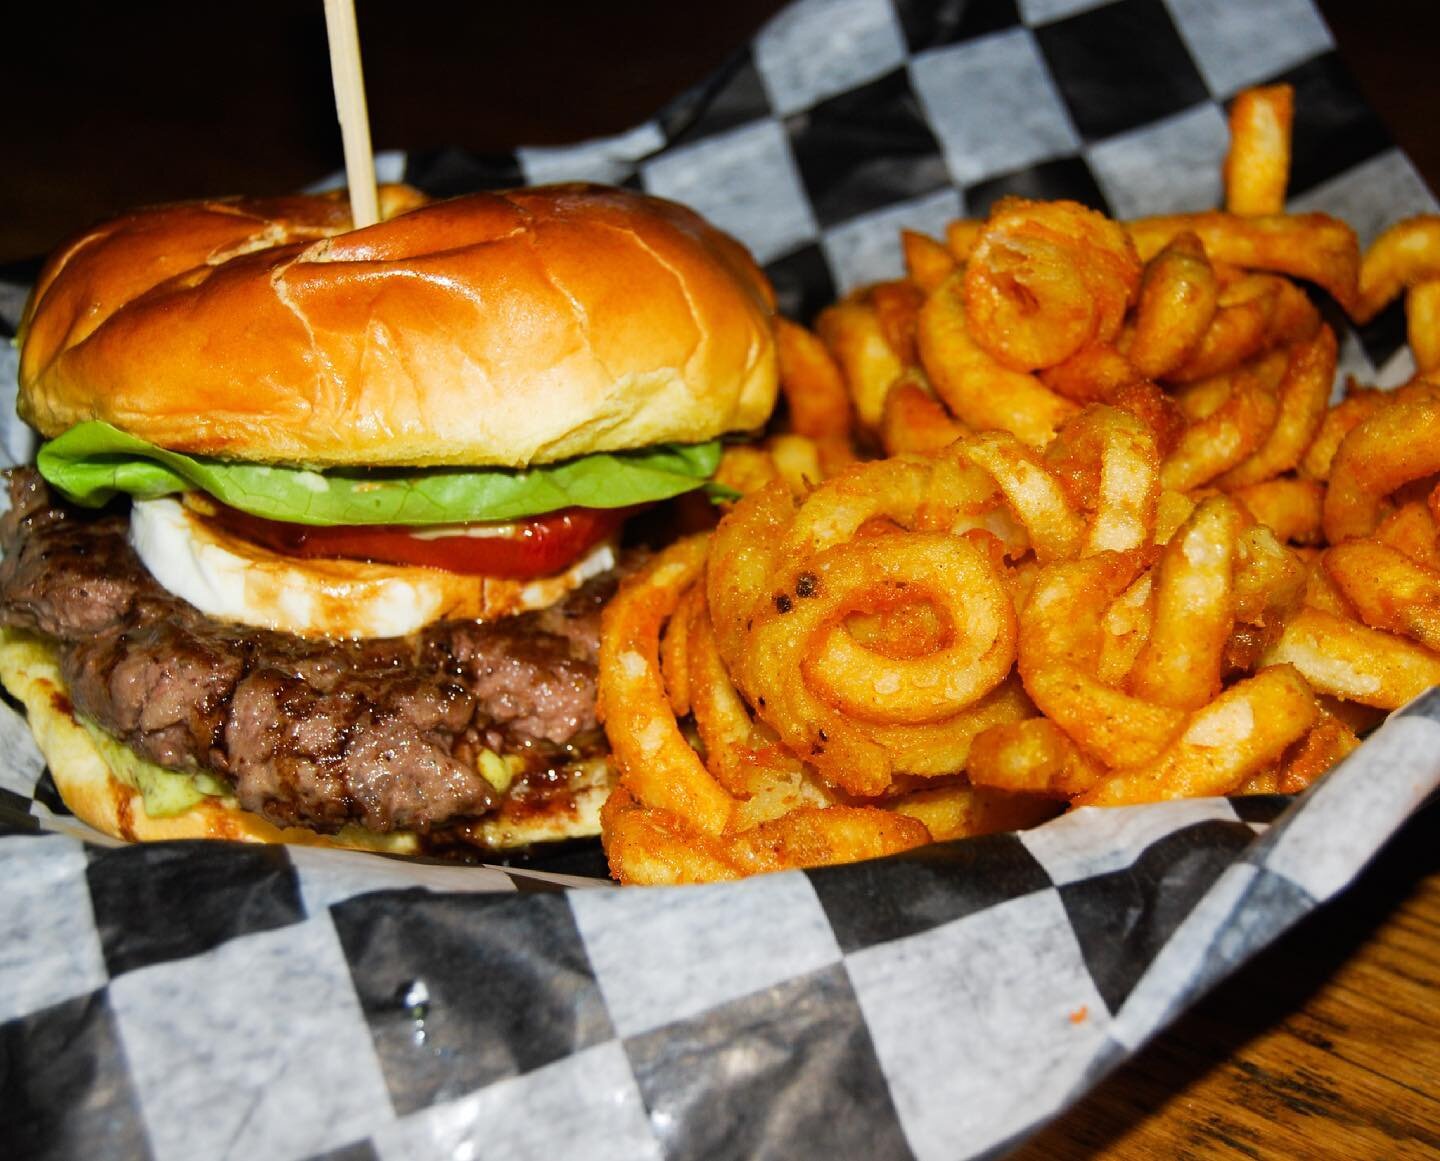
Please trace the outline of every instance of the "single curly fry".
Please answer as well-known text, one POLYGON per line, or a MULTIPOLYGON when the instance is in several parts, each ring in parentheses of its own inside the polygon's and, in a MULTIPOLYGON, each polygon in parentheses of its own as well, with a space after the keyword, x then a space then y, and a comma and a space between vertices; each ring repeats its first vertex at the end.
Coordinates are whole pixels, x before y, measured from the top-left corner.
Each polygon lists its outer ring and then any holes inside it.
POLYGON ((1142 260, 1149 260, 1180 232, 1193 231, 1200 239, 1211 262, 1282 273, 1315 283, 1326 291, 1355 318, 1354 308, 1359 298, 1360 262, 1358 239, 1349 225, 1322 213, 1242 217, 1217 211, 1205 212, 1139 219, 1124 224, 1142 260))
POLYGON ((825 580, 826 588, 875 586, 867 604, 871 611, 893 605, 923 603, 941 612, 946 630, 942 644, 915 657, 886 654, 883 662, 839 622, 823 628, 803 667, 805 674, 827 702, 856 717, 884 724, 927 724, 947 719, 994 688, 1008 673, 1015 658, 1015 612, 997 570, 963 539, 940 537, 929 543, 921 533, 886 541, 883 537, 860 546, 862 552, 892 553, 884 573, 875 560, 858 562, 858 573, 848 577, 846 568, 832 568, 825 580), (899 589, 887 587, 886 574, 899 579, 899 589), (951 595, 957 588, 964 598, 958 601, 951 595))
POLYGON ((775 333, 781 389, 788 408, 791 429, 801 435, 817 438, 836 436, 848 437, 853 427, 853 411, 842 372, 821 339, 802 326, 778 316, 775 321, 775 333))
POLYGON ((1344 436, 1332 462, 1324 507, 1324 531, 1332 545, 1373 531, 1385 513, 1388 497, 1405 484, 1440 472, 1440 387, 1432 388, 1422 384, 1386 404, 1344 436))
POLYGON ((1313 340, 1292 345, 1284 374, 1277 391, 1278 415, 1274 425, 1259 447, 1247 458, 1218 477, 1216 484, 1223 488, 1233 488, 1270 479, 1296 467, 1310 445, 1323 422, 1334 380, 1337 355, 1337 340, 1329 327, 1322 327, 1313 340))
POLYGON ((957 263, 962 264, 968 261, 986 225, 985 221, 974 219, 954 219, 946 225, 946 246, 957 263))
MULTIPOLYGON (((861 462, 825 482, 825 486, 812 491, 799 505, 778 548, 777 562, 782 566, 854 538, 862 528, 873 521, 911 527, 929 499, 933 488, 933 465, 921 457, 861 462)), ((761 598, 767 600, 771 593, 762 593, 761 598)))
POLYGON ((910 280, 926 294, 930 292, 954 272, 958 260, 945 245, 923 234, 902 228, 901 239, 906 271, 910 280))
POLYGON ((1175 238, 1145 266, 1140 286, 1134 326, 1126 352, 1129 361, 1145 378, 1161 378, 1184 364, 1206 336, 1219 305, 1219 284, 1197 236, 1187 231, 1175 238))
POLYGON ((881 443, 887 455, 918 454, 930 455, 938 452, 970 430, 953 418, 922 383, 923 373, 912 370, 896 381, 888 392, 880 426, 881 443))
POLYGON ((1165 378, 1172 383, 1194 383, 1229 371, 1257 355, 1263 350, 1279 297, 1278 282, 1259 276, 1252 276, 1243 284, 1256 292, 1220 306, 1200 341, 1184 363, 1171 369, 1165 378))
POLYGON ((752 610, 766 590, 784 537, 789 533, 797 506, 787 487, 778 480, 746 496, 722 519, 713 534, 706 570, 707 603, 718 646, 728 665, 741 654, 752 610))
POLYGON ((913 283, 901 279, 871 285, 865 295, 865 300, 875 312, 886 341, 906 368, 917 365, 916 332, 918 313, 926 297, 925 292, 913 283))
POLYGON ((1117 224, 1074 202, 1037 202, 1008 197, 996 205, 967 263, 964 279, 964 304, 976 342, 1008 368, 1022 372, 1057 365, 1091 343, 1108 343, 1115 337, 1140 281, 1140 266, 1130 242, 1117 224))
POLYGON ((1019 617, 1018 666, 1026 690, 1037 706, 1087 753, 1108 765, 1136 765, 1155 757, 1184 725, 1184 712, 1152 703, 1104 685, 1095 675, 1102 645, 1101 613, 1137 579, 1145 562, 1144 553, 1104 553, 1081 560, 1062 563, 1043 568, 1019 617))
POLYGON ((1272 529, 1281 540, 1291 544, 1313 545, 1322 540, 1321 524, 1324 489, 1319 482, 1301 477, 1279 476, 1262 482, 1233 488, 1229 494, 1242 504, 1257 522, 1272 529))
POLYGON ((1132 415, 1147 427, 1153 436, 1157 450, 1163 460, 1177 445, 1185 427, 1185 421, 1173 399, 1150 380, 1139 380, 1119 388, 1108 400, 1109 404, 1132 415))
POLYGON ((1109 604, 1101 620, 1102 634, 1093 674, 1104 684, 1116 688, 1123 688, 1136 659, 1148 640, 1155 607, 1153 573, 1147 572, 1142 574, 1122 593, 1109 604))
POLYGON ((1020 722, 995 726, 983 732, 975 739, 967 766, 967 774, 973 785, 1014 792, 1066 798, 1087 790, 1104 776, 1104 767, 1082 752, 1053 721, 1037 717, 1020 722))
POLYGON ((691 644, 691 698, 697 731, 704 746, 707 767, 730 793, 743 800, 732 815, 732 826, 738 830, 801 805, 825 806, 831 798, 807 776, 803 763, 779 746, 763 729, 755 724, 729 677, 715 641, 701 585, 689 589, 681 612, 689 616, 687 635, 691 644))
POLYGON ((1059 813, 1060 804, 1053 799, 1038 795, 1020 794, 957 782, 928 786, 900 795, 887 801, 887 809, 922 821, 936 842, 1029 828, 1046 821, 1059 813))
POLYGON ((1129 674, 1129 691, 1149 702, 1192 710, 1208 703, 1220 690, 1225 650, 1235 618, 1235 572, 1237 540, 1243 516, 1234 502, 1224 497, 1211 497, 1203 501, 1165 547, 1156 570, 1154 615, 1148 639, 1129 674))
POLYGON ((755 611, 743 654, 731 671, 759 717, 774 729, 789 748, 816 766, 825 780, 866 797, 886 790, 898 770, 891 738, 905 728, 938 725, 961 713, 1004 680, 1013 660, 1015 625, 1008 594, 988 559, 963 539, 936 533, 891 533, 840 543, 781 568, 773 578, 774 599, 755 611), (896 658, 869 651, 849 636, 842 623, 848 615, 914 599, 934 603, 953 627, 954 641, 945 648, 919 658, 896 658), (869 723, 891 730, 871 730, 869 723))
POLYGON ((981 469, 992 478, 1018 521, 1025 529, 1038 559, 1042 564, 1076 555, 1085 534, 1084 520, 1056 478, 1048 471, 1040 460, 1014 437, 1005 432, 988 432, 968 438, 954 445, 953 454, 981 469))
POLYGON ((984 730, 998 724, 1022 720, 1035 716, 1035 706, 1026 694, 1021 682, 1012 674, 991 692, 953 716, 940 722, 916 725, 873 725, 871 735, 889 749, 895 769, 924 778, 949 775, 964 768, 974 740, 984 730))
POLYGON ((937 394, 957 418, 975 431, 1002 430, 1013 434, 1028 446, 1042 448, 1051 440, 1060 424, 1076 410, 1075 405, 1048 388, 1034 376, 1006 368, 976 343, 968 328, 963 293, 963 271, 958 271, 931 293, 919 315, 917 337, 920 360, 937 394))
POLYGON ((1373 534, 1374 540, 1397 550, 1416 562, 1440 572, 1440 530, 1437 526, 1434 515, 1435 508, 1440 505, 1440 487, 1436 487, 1425 502, 1413 500, 1398 506, 1384 518, 1373 534))
POLYGON ((890 385, 906 369, 903 360, 891 345, 875 308, 856 295, 824 309, 815 321, 816 330, 842 371, 854 409, 861 423, 872 428, 879 422, 886 393, 890 385))
POLYGON ((1309 478, 1323 482, 1328 479, 1334 455, 1343 439, 1355 427, 1375 413, 1386 402, 1392 399, 1390 393, 1376 389, 1359 387, 1351 379, 1344 398, 1325 413, 1319 428, 1299 466, 1301 472, 1309 478))
POLYGON ((1407 334, 1417 370, 1422 375, 1440 371, 1440 277, 1419 282, 1410 288, 1406 297, 1407 334))
POLYGON ((1324 568, 1367 625, 1402 635, 1440 653, 1440 573, 1411 559, 1396 549, 1369 539, 1356 539, 1327 549, 1321 557, 1324 568))
POLYGON ((626 580, 603 614, 598 686, 599 703, 622 785, 643 802, 671 812, 704 833, 719 834, 726 828, 735 801, 715 780, 678 729, 664 685, 659 662, 660 632, 679 602, 682 593, 702 573, 708 538, 698 535, 675 543, 626 580))
POLYGON ((1405 288, 1440 278, 1440 215, 1431 214, 1413 217, 1392 225, 1380 234, 1367 250, 1360 265, 1358 303, 1350 315, 1359 323, 1369 322, 1405 288))
POLYGON ((1236 96, 1229 117, 1231 142, 1224 164, 1225 208, 1231 213, 1250 216, 1283 213, 1285 204, 1285 192, 1289 177, 1293 112, 1293 87, 1288 84, 1247 89, 1236 96))
MULTIPOLYGON (((1215 410, 1193 420, 1162 465, 1161 479, 1164 489, 1183 492, 1204 486, 1246 458, 1262 445, 1276 422, 1279 407, 1275 389, 1279 376, 1263 363, 1243 370, 1230 377, 1228 395, 1215 410)), ((1275 369, 1283 372, 1283 358, 1275 369)))
POLYGON ((1043 383, 1066 398, 1081 404, 1110 401, 1126 387, 1144 379, 1143 375, 1117 347, 1106 344, 1091 344, 1063 361, 1038 373, 1043 383))
POLYGON ((1398 708, 1440 681, 1440 655, 1408 640, 1307 604, 1286 623, 1283 633, 1262 659, 1265 664, 1287 663, 1295 666, 1316 691, 1385 710, 1398 708))
POLYGON ((695 604, 704 597, 693 584, 680 599, 675 613, 668 621, 661 637, 660 654, 661 672, 672 711, 678 719, 690 713, 690 665, 689 626, 695 604))
POLYGON ((932 837, 921 820, 876 807, 835 805, 826 807, 802 807, 733 835, 728 845, 731 856, 747 875, 800 867, 810 867, 848 863, 893 854, 929 843, 932 837))
POLYGON ((1070 495, 1089 516, 1079 554, 1088 556, 1100 551, 1123 552, 1142 547, 1152 538, 1159 492, 1159 457, 1152 431, 1127 411, 1100 405, 1090 407, 1066 424, 1045 453, 1045 466, 1067 484, 1070 495))
POLYGON ((1309 570, 1298 554, 1286 548, 1271 529, 1262 524, 1251 524, 1238 536, 1235 566, 1235 619, 1237 623, 1272 628, 1278 633, 1279 625, 1299 608, 1303 601, 1309 570))
POLYGON ((1250 775, 1279 759, 1289 745, 1303 737, 1318 721, 1320 710, 1309 687, 1299 673, 1289 665, 1273 665, 1232 686, 1189 717, 1182 734, 1153 761, 1128 769, 1117 769, 1075 800, 1078 805, 1110 806, 1230 793, 1250 775))
POLYGON ((601 811, 601 836, 611 875, 623 885, 677 885, 740 879, 744 873, 727 855, 723 840, 698 830, 674 814, 642 805, 622 786, 614 788, 601 811))
POLYGON ((1170 370, 1164 378, 1173 383, 1193 383, 1231 370, 1263 353, 1287 342, 1312 337, 1319 324, 1319 316, 1303 292, 1293 283, 1276 275, 1248 274, 1230 283, 1220 292, 1219 305, 1211 324, 1184 362, 1170 370))

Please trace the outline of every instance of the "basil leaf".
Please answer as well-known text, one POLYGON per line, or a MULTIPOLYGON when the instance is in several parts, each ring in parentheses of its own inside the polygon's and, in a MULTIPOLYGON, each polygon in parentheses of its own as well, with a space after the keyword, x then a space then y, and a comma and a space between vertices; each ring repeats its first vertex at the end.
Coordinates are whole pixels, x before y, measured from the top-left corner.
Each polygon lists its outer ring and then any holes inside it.
POLYGON ((192 457, 160 448, 100 421, 79 424, 41 447, 36 461, 42 476, 78 505, 98 507, 120 493, 143 499, 198 488, 230 507, 269 519, 309 525, 420 525, 512 520, 569 507, 616 508, 666 499, 704 486, 720 462, 721 441, 695 445, 664 445, 633 452, 601 453, 518 471, 504 468, 357 469, 312 470, 192 457))

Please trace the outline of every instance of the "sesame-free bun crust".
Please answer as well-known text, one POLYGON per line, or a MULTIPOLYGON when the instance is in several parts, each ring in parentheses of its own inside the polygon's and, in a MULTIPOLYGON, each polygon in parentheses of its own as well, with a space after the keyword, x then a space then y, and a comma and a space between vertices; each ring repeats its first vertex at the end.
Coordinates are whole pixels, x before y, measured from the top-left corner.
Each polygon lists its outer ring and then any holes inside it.
POLYGON ((382 199, 392 218, 352 231, 345 202, 336 195, 188 203, 137 211, 96 227, 56 252, 41 274, 22 326, 20 414, 48 437, 95 418, 171 450, 257 461, 313 465, 523 465, 665 442, 698 442, 763 424, 775 402, 776 370, 770 331, 772 296, 763 275, 740 245, 677 204, 606 186, 570 185, 474 195, 422 205, 419 194, 392 186, 382 199))
MULTIPOLYGON (((0 683, 24 704, 28 723, 64 803, 77 817, 101 833, 130 842, 204 838, 247 842, 340 847, 407 855, 424 854, 426 839, 406 830, 380 835, 351 825, 335 835, 323 835, 301 827, 280 828, 241 808, 233 797, 206 798, 178 815, 154 818, 146 812, 142 796, 113 771, 89 732, 75 716, 53 644, 11 628, 0 628, 0 683)), ((596 759, 576 773, 568 797, 557 796, 538 806, 507 800, 498 812, 475 823, 469 841, 483 849, 497 852, 599 834, 599 812, 612 784, 607 763, 596 759)))

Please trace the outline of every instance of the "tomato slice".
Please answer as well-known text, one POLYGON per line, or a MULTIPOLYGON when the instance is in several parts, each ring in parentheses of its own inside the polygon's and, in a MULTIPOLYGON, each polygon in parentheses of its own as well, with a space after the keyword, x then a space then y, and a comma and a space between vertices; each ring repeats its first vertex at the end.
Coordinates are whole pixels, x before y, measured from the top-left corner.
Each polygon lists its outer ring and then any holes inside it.
POLYGON ((275 552, 301 558, 345 559, 440 568, 459 573, 523 580, 552 575, 565 570, 619 527, 631 509, 604 510, 572 508, 503 524, 479 524, 425 528, 387 525, 319 527, 274 521, 218 505, 215 513, 205 516, 226 530, 275 552))

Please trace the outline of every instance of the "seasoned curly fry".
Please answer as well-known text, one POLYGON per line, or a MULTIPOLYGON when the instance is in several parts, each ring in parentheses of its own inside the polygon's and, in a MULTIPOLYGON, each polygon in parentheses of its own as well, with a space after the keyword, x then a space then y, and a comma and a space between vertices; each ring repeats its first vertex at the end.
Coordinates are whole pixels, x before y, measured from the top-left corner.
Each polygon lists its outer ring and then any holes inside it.
POLYGON ((1272 529, 1281 540, 1293 544, 1311 545, 1319 543, 1323 535, 1321 527, 1324 488, 1318 481, 1297 477, 1280 476, 1257 483, 1232 488, 1229 494, 1246 508, 1256 521, 1272 529))
POLYGON ((967 326, 962 272, 957 272, 932 292, 920 314, 917 335, 920 358, 935 389, 956 417, 975 430, 1001 430, 1010 432, 1030 447, 1044 447, 1064 420, 1075 411, 1075 405, 1049 389, 1034 376, 1006 368, 974 341, 967 326))
POLYGON ((872 428, 878 425, 889 386, 905 370, 905 364, 891 344, 879 315, 873 306, 865 302, 852 299, 832 305, 816 318, 816 329, 841 369, 860 423, 872 428))
POLYGON ((1044 384, 1066 398, 1081 403, 1114 401, 1117 395, 1127 387, 1142 380, 1142 373, 1119 349, 1107 344, 1091 344, 1055 366, 1043 369, 1039 375, 1044 384))
POLYGON ((1123 230, 1102 216, 1075 203, 1029 201, 1013 198, 1002 200, 993 211, 968 260, 964 276, 964 307, 975 339, 989 354, 1013 370, 1028 371, 1057 365, 1091 343, 1107 343, 1115 337, 1140 280, 1141 266, 1123 230))
POLYGON ((798 434, 814 438, 849 437, 853 424, 852 408, 841 371, 819 338, 804 328, 785 319, 779 319, 775 328, 781 389, 788 408, 791 428, 798 434))
POLYGON ((1181 411, 1187 411, 1191 422, 1161 467, 1162 486, 1173 491, 1189 491, 1207 485, 1260 449, 1275 425, 1279 410, 1278 389, 1288 364, 1282 351, 1275 355, 1246 366, 1233 373, 1195 386, 1180 400, 1181 411))
POLYGON ((1360 267, 1358 301, 1351 315, 1359 322, 1367 322, 1398 296, 1404 288, 1440 278, 1440 215, 1421 215, 1398 223, 1385 230, 1367 250, 1360 267))
POLYGON ((880 426, 881 443, 888 455, 917 454, 933 454, 948 446, 969 429, 953 418, 930 392, 920 385, 918 371, 903 376, 893 384, 887 396, 880 426))
POLYGON ((1209 330, 1219 304, 1219 284, 1197 235, 1186 231, 1176 236, 1146 265, 1140 287, 1134 325, 1126 353, 1130 362, 1146 378, 1161 378, 1182 365, 1199 346, 1209 330))
POLYGON ((1388 497, 1405 484, 1440 472, 1440 387, 1389 402, 1345 436, 1331 464, 1324 510, 1324 531, 1332 544, 1372 532, 1383 516, 1388 497))
POLYGON ((956 268, 957 260, 946 246, 925 235, 909 230, 901 230, 901 240, 907 274, 911 282, 926 295, 947 278, 956 268))
POLYGON ((1106 553, 1089 558, 1053 565, 1042 571, 1020 618, 1018 665, 1025 687, 1037 706, 1083 749, 1098 759, 1122 765, 1140 764, 1156 756, 1184 723, 1183 712, 1152 703, 1107 686, 1096 675, 1102 636, 1101 626, 1087 612, 1096 603, 1111 603, 1136 580, 1144 561, 1142 555, 1106 553))
POLYGON ((1202 502, 1166 546, 1156 570, 1154 618, 1148 639, 1128 677, 1131 692, 1154 703, 1194 710, 1210 701, 1220 690, 1225 649, 1235 618, 1235 554, 1242 516, 1237 506, 1226 498, 1212 497, 1202 502))
POLYGON ((1104 768, 1082 752, 1056 724, 1048 719, 1038 717, 1019 722, 994 726, 980 734, 973 744, 967 769, 971 782, 977 786, 1031 794, 1068 798, 1089 789, 1103 776, 1104 768))
POLYGON ((1329 327, 1322 327, 1312 341, 1298 343, 1293 346, 1282 378, 1277 389, 1278 418, 1262 444, 1248 457, 1220 476, 1216 482, 1223 488, 1238 487, 1271 479, 1296 467, 1322 423, 1334 378, 1338 343, 1329 327))
POLYGON ((1352 313, 1358 301, 1360 262, 1358 242, 1351 227, 1326 214, 1270 215, 1244 218, 1216 211, 1141 219, 1124 224, 1142 260, 1149 260, 1182 231, 1197 234, 1212 262, 1224 262, 1249 269, 1274 271, 1316 283, 1352 313))
POLYGON ((1116 805, 1184 797, 1226 794, 1234 789, 1249 775, 1279 758, 1288 746, 1302 738, 1319 719, 1319 709, 1305 680, 1289 665, 1269 666, 1225 691, 1191 717, 1182 734, 1152 762, 1136 767, 1115 770, 1075 800, 1082 805, 1116 805))
POLYGON ((1416 283, 1408 292, 1406 298, 1407 333, 1417 370, 1422 375, 1440 371, 1440 277, 1416 283))
POLYGON ((1440 655, 1394 635, 1365 626, 1339 614, 1307 606, 1288 621, 1280 638, 1262 658, 1266 664, 1288 663, 1296 667, 1316 691, 1383 709, 1396 709, 1440 681, 1440 655))
POLYGON ((693 537, 673 545, 626 582, 603 614, 599 685, 599 702, 622 784, 639 798, 683 819, 705 834, 723 833, 735 802, 705 767, 681 733, 672 714, 660 670, 658 653, 661 629, 678 604, 682 593, 702 573, 707 545, 704 537, 693 537))
POLYGON ((1287 84, 1247 90, 1237 95, 1230 113, 1231 146, 1223 167, 1227 211, 1241 215, 1279 214, 1283 211, 1290 166, 1290 139, 1293 120, 1293 88, 1287 84))

